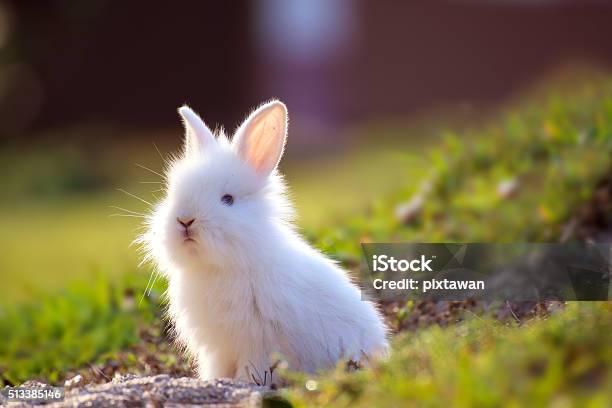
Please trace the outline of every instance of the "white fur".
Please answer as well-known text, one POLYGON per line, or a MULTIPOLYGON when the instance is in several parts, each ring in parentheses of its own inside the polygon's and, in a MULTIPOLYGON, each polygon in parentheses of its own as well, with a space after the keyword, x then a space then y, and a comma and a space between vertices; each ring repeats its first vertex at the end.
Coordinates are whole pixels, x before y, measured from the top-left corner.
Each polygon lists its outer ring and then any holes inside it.
POLYGON ((200 378, 233 377, 250 381, 254 378, 263 379, 273 362, 272 356, 277 353, 285 358, 291 369, 309 372, 332 367, 343 358, 360 360, 362 356, 384 355, 387 349, 386 328, 374 305, 361 299, 361 293, 341 268, 309 245, 300 237, 291 223, 292 209, 286 195, 283 180, 276 170, 285 143, 287 124, 287 110, 280 101, 272 101, 257 109, 238 130, 231 143, 222 133, 215 138, 197 115, 186 106, 179 110, 186 127, 186 151, 167 168, 167 196, 157 205, 148 223, 149 229, 141 239, 147 251, 147 257, 153 260, 169 282, 169 313, 175 324, 179 339, 197 360, 200 378), (177 217, 194 218, 193 231, 195 242, 185 242, 177 217), (235 200, 231 206, 221 203, 223 194, 232 194, 235 200))

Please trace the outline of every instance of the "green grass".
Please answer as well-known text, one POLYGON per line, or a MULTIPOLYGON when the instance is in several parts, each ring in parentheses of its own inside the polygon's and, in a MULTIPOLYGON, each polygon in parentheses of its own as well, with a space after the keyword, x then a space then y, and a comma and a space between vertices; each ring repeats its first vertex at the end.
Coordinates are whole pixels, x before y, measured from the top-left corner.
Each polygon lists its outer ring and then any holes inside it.
POLYGON ((51 296, 42 290, 32 293, 39 301, 3 307, 0 311, 0 336, 3 340, 0 350, 0 371, 2 382, 18 384, 29 378, 36 378, 56 383, 63 379, 65 371, 88 364, 95 364, 105 353, 121 350, 139 341, 138 329, 153 324, 160 314, 158 289, 150 296, 139 298, 145 283, 133 277, 111 283, 108 277, 100 273, 86 281, 77 281, 68 285, 59 293, 51 296))
POLYGON ((302 375, 292 376, 295 386, 282 393, 294 407, 319 406, 348 407, 438 407, 442 406, 463 407, 581 406, 588 407, 608 407, 612 402, 612 303, 575 303, 545 320, 535 320, 522 327, 503 325, 491 319, 472 318, 445 329, 434 327, 414 333, 403 334, 394 339, 392 359, 376 364, 370 369, 348 373, 342 368, 322 376, 312 378, 302 375), (308 380, 311 390, 304 387, 308 380))
MULTIPOLYGON (((489 126, 455 135, 447 132, 440 144, 426 155, 416 149, 412 155, 365 149, 358 152, 285 168, 306 234, 313 243, 355 271, 360 259, 360 241, 472 241, 517 242, 558 240, 563 225, 592 193, 597 181, 610 172, 612 149, 612 82, 597 82, 575 91, 571 96, 553 94, 512 110, 489 126), (396 217, 396 208, 419 193, 423 181, 429 185, 419 212, 408 221, 396 217), (519 187, 511 197, 499 194, 499 184, 513 179, 519 187)), ((141 203, 119 195, 108 187, 125 185, 139 194, 147 194, 144 186, 133 183, 135 179, 151 180, 155 177, 120 166, 120 175, 104 166, 103 170, 86 172, 86 177, 71 177, 72 166, 41 183, 12 182, 13 197, 2 201, 0 245, 8 250, 0 260, 4 299, 0 303, 0 382, 20 382, 33 377, 60 382, 64 371, 101 359, 106 353, 121 350, 139 341, 136 330, 157 319, 159 285, 151 298, 146 297, 142 304, 125 302, 125 293, 142 294, 149 272, 134 269, 139 257, 128 247, 138 220, 108 218, 110 204, 140 211, 141 203), (102 186, 92 191, 82 188, 99 182, 102 186)), ((394 359, 388 363, 356 374, 328 373, 315 379, 319 385, 317 393, 304 392, 300 382, 284 395, 297 406, 333 401, 332 405, 373 406, 378 401, 396 402, 407 397, 417 405, 500 405, 524 405, 530 401, 589 402, 597 406, 605 403, 603 391, 609 382, 611 317, 609 305, 577 304, 551 318, 519 328, 502 326, 487 319, 471 319, 462 325, 446 329, 432 328, 394 341, 394 359), (593 392, 582 391, 581 371, 592 377, 593 392), (589 347, 575 352, 582 342, 589 347), (538 362, 547 355, 543 369, 538 362)), ((147 156, 133 159, 128 148, 109 162, 130 164, 136 161, 158 170, 160 163, 147 156)), ((69 153, 64 160, 77 160, 76 168, 83 165, 69 153)))
POLYGON ((113 202, 120 202, 125 205, 123 198, 116 196, 117 201, 113 201, 109 195, 104 195, 97 198, 92 197, 65 199, 60 201, 26 202, 0 212, 0 244, 4 249, 0 264, 5 295, 0 302, 4 304, 24 300, 32 300, 32 293, 50 293, 65 286, 67 282, 76 280, 87 281, 96 273, 103 273, 109 277, 117 277, 134 270, 138 262, 138 256, 135 250, 129 248, 137 223, 131 218, 108 218, 115 211, 107 207, 113 202))
POLYGON ((361 257, 359 243, 364 241, 383 242, 401 241, 418 242, 557 242, 564 225, 581 204, 591 197, 598 181, 610 173, 612 166, 612 82, 585 85, 567 98, 553 94, 507 113, 503 118, 486 128, 457 134, 447 133, 442 144, 431 150, 427 157, 428 177, 424 179, 428 187, 424 189, 412 178, 409 170, 400 170, 394 175, 398 180, 405 179, 394 194, 377 199, 363 215, 344 220, 340 229, 336 224, 313 232, 310 237, 328 252, 350 263, 358 263, 361 257), (411 221, 404 222, 394 215, 398 206, 421 193, 424 199, 420 211, 411 221), (499 192, 500 184, 512 180, 518 185, 513 195, 505 196, 499 192))

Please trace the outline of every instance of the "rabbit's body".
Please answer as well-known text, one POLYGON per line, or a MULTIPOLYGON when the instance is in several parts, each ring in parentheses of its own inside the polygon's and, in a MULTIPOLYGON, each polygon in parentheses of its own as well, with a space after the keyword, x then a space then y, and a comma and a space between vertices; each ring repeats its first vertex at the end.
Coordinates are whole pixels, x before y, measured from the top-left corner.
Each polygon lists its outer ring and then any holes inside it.
POLYGON ((286 132, 286 110, 280 102, 273 102, 257 110, 237 132, 232 144, 222 135, 215 139, 198 117, 185 107, 181 109, 188 133, 185 156, 173 163, 168 173, 168 194, 151 217, 149 231, 142 237, 149 254, 169 280, 169 312, 177 330, 178 338, 196 358, 201 378, 232 377, 262 382, 269 378, 274 353, 286 359, 291 369, 310 372, 331 367, 344 357, 359 360, 363 357, 385 354, 387 348, 386 329, 374 305, 361 299, 360 291, 352 284, 344 271, 301 239, 290 222, 291 206, 285 197, 283 181, 275 170, 283 149, 286 132))
POLYGON ((280 353, 292 368, 312 372, 319 368, 331 367, 342 357, 361 359, 361 350, 367 353, 384 347, 385 329, 371 304, 361 300, 359 291, 350 283, 345 274, 332 263, 286 231, 279 230, 277 238, 253 243, 255 255, 231 260, 220 271, 213 265, 194 274, 190 271, 180 272, 170 279, 169 292, 171 303, 171 312, 181 338, 188 339, 189 349, 196 351, 202 378, 225 377, 262 378, 272 363, 270 359, 273 353, 280 353))

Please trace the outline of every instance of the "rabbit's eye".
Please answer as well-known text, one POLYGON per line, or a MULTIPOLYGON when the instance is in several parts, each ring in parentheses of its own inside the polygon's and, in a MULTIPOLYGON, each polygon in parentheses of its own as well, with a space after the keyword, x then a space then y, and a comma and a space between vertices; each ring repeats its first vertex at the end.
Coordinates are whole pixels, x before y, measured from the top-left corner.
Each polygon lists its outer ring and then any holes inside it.
POLYGON ((233 196, 229 194, 226 194, 221 197, 221 202, 226 205, 229 206, 231 206, 232 205, 234 201, 234 197, 233 196))

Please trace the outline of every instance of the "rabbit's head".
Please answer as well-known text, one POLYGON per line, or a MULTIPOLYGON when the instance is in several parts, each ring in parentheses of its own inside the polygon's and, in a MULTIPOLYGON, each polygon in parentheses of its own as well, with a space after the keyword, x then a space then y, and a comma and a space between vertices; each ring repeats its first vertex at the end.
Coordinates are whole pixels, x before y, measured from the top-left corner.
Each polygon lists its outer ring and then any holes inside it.
POLYGON ((156 207, 149 221, 149 229, 142 239, 150 256, 160 264, 168 263, 186 267, 204 264, 220 266, 241 258, 249 251, 253 251, 262 240, 267 240, 275 227, 290 220, 291 208, 284 195, 284 184, 276 169, 283 152, 287 133, 287 111, 285 105, 279 101, 274 100, 263 105, 254 111, 237 130, 230 142, 224 134, 214 135, 198 115, 185 105, 179 109, 185 128, 185 141, 183 153, 168 166, 166 174, 166 195, 156 207))

